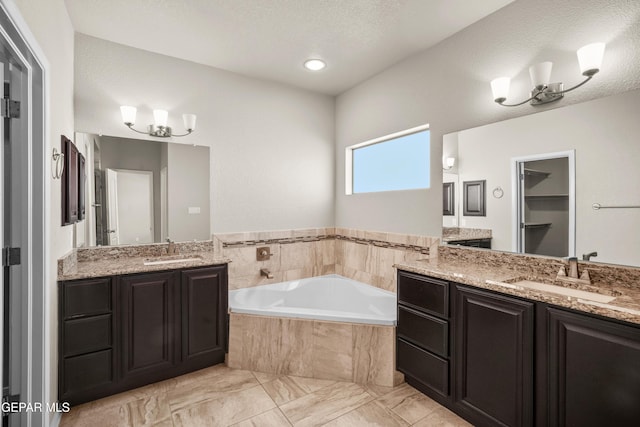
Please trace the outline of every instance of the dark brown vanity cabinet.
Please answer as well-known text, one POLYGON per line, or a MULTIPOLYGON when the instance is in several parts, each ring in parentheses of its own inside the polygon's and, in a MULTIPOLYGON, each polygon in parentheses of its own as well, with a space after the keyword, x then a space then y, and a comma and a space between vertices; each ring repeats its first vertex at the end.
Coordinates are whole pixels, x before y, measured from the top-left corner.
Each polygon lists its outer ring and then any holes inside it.
POLYGON ((408 383, 478 426, 636 426, 640 417, 640 327, 588 314, 416 274, 398 271, 398 313, 396 353, 397 369, 404 373, 408 383))
POLYGON ((227 304, 228 298, 227 275, 226 269, 214 267, 208 268, 181 270, 181 336, 181 358, 182 366, 189 370, 194 370, 215 364, 224 362, 227 343, 227 304), (210 308, 216 307, 217 311, 210 308))
POLYGON ((117 343, 115 337, 116 326, 114 282, 110 277, 66 282, 61 283, 59 289, 59 401, 80 402, 92 400, 115 392, 117 343))
POLYGON ((227 265, 216 266, 60 282, 60 335, 59 400, 74 405, 224 362, 227 338, 227 265))
POLYGON ((555 426, 636 426, 640 424, 640 328, 553 308, 547 308, 549 339, 548 357, 549 399, 549 421, 537 424, 555 426))
POLYGON ((396 359, 397 369, 404 374, 408 382, 423 391, 427 390, 446 398, 450 393, 449 328, 449 282, 402 271, 398 272, 398 301, 397 346, 396 359))
POLYGON ((121 374, 123 380, 134 385, 165 379, 166 374, 176 363, 176 343, 179 336, 177 320, 180 316, 179 291, 175 271, 156 273, 147 273, 120 277, 119 285, 121 314, 120 319, 121 345, 122 343, 121 374))
POLYGON ((464 407, 479 420, 489 421, 489 425, 506 426, 531 426, 533 422, 533 393, 534 309, 534 303, 455 284, 455 325, 455 402, 464 407))

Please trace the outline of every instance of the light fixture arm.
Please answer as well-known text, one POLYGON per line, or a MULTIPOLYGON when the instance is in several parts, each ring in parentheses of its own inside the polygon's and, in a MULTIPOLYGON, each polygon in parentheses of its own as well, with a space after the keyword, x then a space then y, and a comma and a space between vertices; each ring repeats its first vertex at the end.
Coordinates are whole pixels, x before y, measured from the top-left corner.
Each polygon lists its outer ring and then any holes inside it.
POLYGON ((138 133, 147 135, 150 133, 146 132, 140 131, 133 128, 133 124, 131 123, 125 123, 126 126, 133 131, 138 133))
POLYGON ((540 103, 546 103, 561 99, 564 94, 574 90, 582 86, 592 79, 595 74, 597 70, 589 75, 588 74, 586 79, 572 87, 571 88, 557 91, 550 90, 549 86, 545 86, 541 89, 534 89, 535 91, 531 97, 519 103, 513 104, 504 104, 505 99, 499 98, 494 101, 502 106, 509 107, 514 107, 522 105, 532 101, 540 101, 540 103), (539 98, 540 95, 545 95, 546 101, 541 101, 539 98))
POLYGON ((537 91, 534 95, 527 99, 519 103, 513 104, 506 104, 503 102, 507 99, 499 98, 494 101, 502 106, 509 107, 513 107, 520 106, 529 102, 535 99, 543 92, 546 87, 546 86, 542 89, 537 91))
POLYGON ((170 136, 175 137, 181 137, 189 135, 193 132, 193 129, 187 129, 187 133, 183 134, 173 134, 170 136))
POLYGON ((587 76, 587 78, 581 82, 572 87, 571 88, 560 91, 554 92, 548 92, 551 94, 555 95, 559 95, 564 94, 580 87, 585 84, 592 79, 595 72, 592 74, 587 76))

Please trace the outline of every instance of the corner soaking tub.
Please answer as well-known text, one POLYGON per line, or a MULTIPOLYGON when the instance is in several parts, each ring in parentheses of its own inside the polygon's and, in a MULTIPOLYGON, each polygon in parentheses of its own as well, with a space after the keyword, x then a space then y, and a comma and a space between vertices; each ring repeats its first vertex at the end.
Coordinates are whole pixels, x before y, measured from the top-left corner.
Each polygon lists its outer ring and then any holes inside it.
POLYGON ((334 274, 229 291, 229 308, 232 313, 237 313, 269 316, 286 317, 392 326, 396 324, 396 294, 338 275, 334 274))
POLYGON ((237 290, 229 291, 229 344, 227 362, 228 367, 272 374, 287 375, 387 386, 394 386, 402 382, 402 375, 395 370, 395 346, 396 294, 337 275, 328 275, 237 290))

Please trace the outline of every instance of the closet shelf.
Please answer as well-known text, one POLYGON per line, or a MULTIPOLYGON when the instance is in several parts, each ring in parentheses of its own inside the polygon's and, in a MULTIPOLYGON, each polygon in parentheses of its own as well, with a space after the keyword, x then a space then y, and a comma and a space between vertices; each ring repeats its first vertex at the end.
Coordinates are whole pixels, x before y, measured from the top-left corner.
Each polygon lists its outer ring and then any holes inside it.
POLYGON ((524 174, 529 176, 533 176, 546 177, 550 175, 552 173, 548 172, 531 169, 524 168, 524 174))
POLYGON ((540 228, 551 227, 552 223, 525 223, 524 226, 526 228, 540 228))
POLYGON ((525 198, 566 198, 570 196, 567 194, 539 194, 541 195, 535 194, 531 194, 529 195, 525 195, 525 198))

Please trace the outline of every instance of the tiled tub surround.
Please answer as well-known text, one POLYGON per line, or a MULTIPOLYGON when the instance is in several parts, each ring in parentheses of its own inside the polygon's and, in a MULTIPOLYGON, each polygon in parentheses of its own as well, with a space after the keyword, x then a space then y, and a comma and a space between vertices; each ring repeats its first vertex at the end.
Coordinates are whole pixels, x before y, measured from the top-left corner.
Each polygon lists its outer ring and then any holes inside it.
POLYGON ((213 241, 202 241, 194 242, 175 243, 175 248, 180 256, 189 257, 199 257, 200 259, 193 261, 187 261, 156 265, 144 265, 145 260, 160 257, 168 256, 168 244, 154 244, 130 246, 83 248, 75 249, 58 261, 58 280, 70 280, 95 277, 101 277, 142 272, 147 272, 224 264, 230 260, 213 252, 213 241))
POLYGON ((402 375, 395 371, 395 327, 309 320, 301 319, 249 315, 230 313, 229 350, 227 362, 228 367, 281 375, 292 375, 311 378, 343 381, 384 386, 393 386, 402 382, 402 375))
POLYGON ((400 269, 512 295, 526 298, 629 322, 640 324, 640 268, 606 265, 588 262, 580 262, 580 269, 588 268, 592 281, 592 286, 571 285, 571 287, 616 297, 609 303, 603 304, 541 291, 525 289, 511 289, 491 282, 512 283, 519 280, 535 280, 553 284, 560 267, 567 267, 567 262, 558 258, 514 254, 478 249, 440 246, 438 258, 434 259, 397 263, 396 267, 400 269))
POLYGON ((435 254, 439 239, 432 237, 374 232, 337 228, 310 229, 220 234, 214 235, 214 252, 233 261, 229 266, 229 289, 237 289, 334 273, 394 292, 396 291, 396 279, 393 264, 405 261, 427 258, 435 254), (268 261, 256 261, 256 248, 268 245, 273 255, 268 261), (273 280, 259 275, 261 268, 268 268, 273 275, 273 280))

